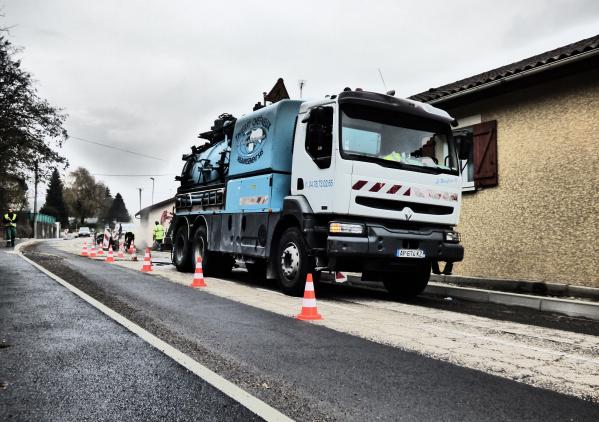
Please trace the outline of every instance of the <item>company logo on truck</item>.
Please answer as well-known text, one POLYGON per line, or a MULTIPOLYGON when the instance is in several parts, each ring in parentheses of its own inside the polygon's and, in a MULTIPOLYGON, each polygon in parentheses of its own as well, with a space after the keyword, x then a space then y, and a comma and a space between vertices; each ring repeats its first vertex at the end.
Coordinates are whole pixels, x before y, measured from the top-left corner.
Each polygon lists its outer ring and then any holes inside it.
POLYGON ((268 131, 272 123, 266 117, 255 117, 243 125, 236 136, 236 140, 238 151, 238 162, 245 164, 251 164, 257 161, 263 154, 263 146, 267 139, 268 131))

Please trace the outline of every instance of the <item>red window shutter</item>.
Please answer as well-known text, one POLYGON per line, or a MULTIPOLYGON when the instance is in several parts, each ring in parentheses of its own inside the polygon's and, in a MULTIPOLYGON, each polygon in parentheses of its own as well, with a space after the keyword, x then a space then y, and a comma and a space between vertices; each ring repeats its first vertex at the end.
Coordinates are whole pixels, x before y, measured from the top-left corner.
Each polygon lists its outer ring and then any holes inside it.
POLYGON ((497 121, 493 120, 478 124, 473 127, 473 151, 474 181, 476 187, 488 187, 497 186, 498 182, 497 149, 497 121))

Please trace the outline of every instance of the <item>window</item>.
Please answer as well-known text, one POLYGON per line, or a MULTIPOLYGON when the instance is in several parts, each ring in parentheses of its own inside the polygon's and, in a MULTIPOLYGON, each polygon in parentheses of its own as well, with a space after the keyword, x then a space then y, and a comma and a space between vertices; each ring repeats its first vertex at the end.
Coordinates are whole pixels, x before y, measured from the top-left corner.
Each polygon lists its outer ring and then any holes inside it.
POLYGON ((461 166, 463 182, 463 191, 470 191, 498 185, 497 143, 497 121, 493 120, 459 128, 462 130, 471 131, 473 135, 473 145, 469 160, 461 160, 461 166))
POLYGON ((331 164, 332 146, 333 114, 333 107, 318 107, 311 110, 306 131, 306 140, 305 147, 307 152, 319 168, 324 169, 329 168, 331 164))
POLYGON ((395 167, 406 170, 441 174, 439 173, 458 174, 457 156, 449 136, 450 128, 448 124, 438 122, 434 120, 388 110, 353 104, 345 104, 342 109, 341 153, 344 158, 349 159, 381 163, 386 166, 395 167))

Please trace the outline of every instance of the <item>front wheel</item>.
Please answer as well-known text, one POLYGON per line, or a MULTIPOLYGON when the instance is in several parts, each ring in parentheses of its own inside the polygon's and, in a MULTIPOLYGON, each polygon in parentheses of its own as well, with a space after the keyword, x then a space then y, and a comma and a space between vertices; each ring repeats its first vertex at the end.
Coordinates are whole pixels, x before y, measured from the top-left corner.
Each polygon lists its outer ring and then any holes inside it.
POLYGON ((399 299, 407 299, 415 297, 424 291, 430 278, 431 266, 431 262, 426 262, 403 272, 399 273, 392 277, 387 277, 383 282, 385 287, 392 296, 399 299))
POLYGON ((312 258, 308 255, 306 243, 299 229, 295 227, 290 227, 283 232, 280 238, 273 257, 277 274, 277 283, 279 287, 285 294, 293 296, 301 296, 304 290, 307 273, 313 271, 314 267, 312 258))

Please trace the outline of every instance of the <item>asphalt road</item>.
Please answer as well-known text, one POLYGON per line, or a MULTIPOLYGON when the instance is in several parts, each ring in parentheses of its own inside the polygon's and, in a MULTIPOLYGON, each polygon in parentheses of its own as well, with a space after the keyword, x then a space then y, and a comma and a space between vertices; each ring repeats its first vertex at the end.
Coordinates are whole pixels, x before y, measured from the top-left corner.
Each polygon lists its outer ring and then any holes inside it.
MULTIPOLYGON (((462 421, 507 420, 575 420, 599 421, 599 407, 592 403, 425 357, 275 314, 172 283, 160 278, 82 258, 58 251, 47 245, 40 245, 30 249, 27 255, 74 285, 231 381, 288 415, 299 420, 458 420, 462 421)), ((133 359, 133 352, 109 357, 123 360, 125 365, 133 359)), ((33 338, 29 349, 34 355, 40 346, 33 338)), ((187 405, 186 397, 175 393, 179 403, 187 405)), ((21 355, 14 354, 15 364, 22 367, 21 355)), ((115 379, 112 385, 117 391, 124 382, 115 379)), ((17 396, 21 402, 28 399, 27 394, 17 396)), ((84 339, 90 331, 82 330, 84 339)))
POLYGON ((116 420, 139 421, 162 420, 259 420, 246 409, 170 359, 135 335, 77 297, 19 257, 2 251, 0 255, 0 420, 78 421, 89 420, 116 420))

